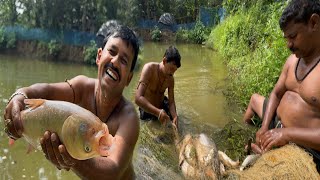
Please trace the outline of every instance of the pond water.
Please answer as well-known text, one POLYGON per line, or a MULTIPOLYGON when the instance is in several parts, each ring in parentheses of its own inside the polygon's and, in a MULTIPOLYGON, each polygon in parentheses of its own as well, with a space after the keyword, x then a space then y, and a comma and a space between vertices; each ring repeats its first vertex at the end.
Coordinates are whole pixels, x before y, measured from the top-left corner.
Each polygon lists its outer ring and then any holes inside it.
MULTIPOLYGON (((5 106, 11 94, 18 88, 40 82, 60 82, 80 74, 95 78, 98 70, 95 66, 90 66, 79 64, 56 62, 14 56, 0 55, 0 110, 1 114, 0 119, 0 179, 78 179, 73 173, 64 171, 59 171, 47 161, 41 152, 34 152, 27 154, 27 144, 22 140, 17 141, 14 146, 9 147, 7 135, 2 131, 3 127, 3 114, 5 106)), ((221 58, 219 58, 215 52, 199 45, 178 44, 175 46, 179 49, 182 59, 181 61, 182 65, 175 73, 175 95, 177 110, 181 123, 181 128, 193 133, 210 133, 215 129, 223 127, 227 123, 235 116, 239 116, 239 114, 229 107, 223 94, 223 89, 225 88, 226 68, 221 58)), ((139 140, 135 153, 134 164, 138 174, 138 178, 147 179, 151 178, 156 179, 173 179, 181 176, 173 170, 171 171, 170 167, 178 165, 173 164, 159 168, 152 168, 140 158, 142 154, 147 155, 150 150, 139 140), (160 173, 168 172, 172 172, 172 176, 164 176, 162 177, 155 175, 160 173)), ((164 44, 145 42, 144 41, 142 55, 144 61, 139 63, 139 67, 135 73, 130 85, 125 89, 124 94, 128 99, 133 100, 137 84, 143 64, 150 61, 159 62, 161 61, 168 44, 164 44)), ((152 158, 152 153, 147 160, 149 163, 158 164, 159 159, 152 158)))

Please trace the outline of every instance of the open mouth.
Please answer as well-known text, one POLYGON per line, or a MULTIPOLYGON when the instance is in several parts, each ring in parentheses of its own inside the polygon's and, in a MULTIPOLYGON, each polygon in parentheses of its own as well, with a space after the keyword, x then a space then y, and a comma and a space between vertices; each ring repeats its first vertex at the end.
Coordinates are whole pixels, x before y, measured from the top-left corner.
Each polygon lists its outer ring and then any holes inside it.
POLYGON ((110 68, 107 68, 106 73, 107 75, 115 81, 119 80, 118 79, 118 74, 110 68))

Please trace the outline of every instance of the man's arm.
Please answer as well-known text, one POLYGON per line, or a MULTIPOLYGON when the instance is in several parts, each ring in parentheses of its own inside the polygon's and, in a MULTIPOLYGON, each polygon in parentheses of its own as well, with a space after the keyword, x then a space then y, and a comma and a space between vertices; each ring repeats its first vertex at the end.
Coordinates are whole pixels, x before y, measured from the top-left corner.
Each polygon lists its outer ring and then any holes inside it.
POLYGON ((256 141, 259 146, 261 143, 261 138, 262 134, 266 132, 268 129, 268 127, 274 115, 282 97, 286 91, 285 81, 286 81, 288 70, 290 66, 293 63, 294 57, 295 59, 294 55, 291 55, 287 60, 283 68, 278 80, 269 97, 269 100, 265 110, 264 117, 262 122, 262 126, 258 131, 256 134, 256 141))
MULTIPOLYGON (((23 94, 30 99, 33 98, 51 99, 68 101, 73 102, 74 98, 74 93, 67 82, 61 82, 59 83, 39 83, 32 85, 28 87, 21 88, 16 91, 23 94)), ((16 139, 21 137, 23 128, 20 119, 20 112, 26 108, 24 102, 25 96, 18 94, 12 98, 6 107, 4 116, 4 120, 11 119, 11 122, 7 124, 7 129, 12 138, 16 139)), ((75 80, 79 77, 76 77, 75 80)))
POLYGON ((146 91, 148 87, 148 84, 150 81, 151 76, 152 72, 151 73, 152 69, 151 64, 146 64, 143 68, 141 74, 141 75, 135 96, 135 103, 145 111, 152 114, 157 117, 158 117, 161 111, 161 109, 159 109, 150 103, 144 96, 146 91))
POLYGON ((173 122, 176 126, 178 129, 178 117, 176 112, 176 108, 174 94, 174 79, 173 77, 169 84, 168 90, 169 102, 169 106, 170 114, 172 115, 173 121, 173 122))
POLYGON ((71 168, 77 175, 83 179, 121 179, 126 171, 130 165, 135 145, 137 141, 139 133, 139 123, 137 115, 134 108, 132 104, 130 104, 130 107, 127 107, 121 110, 121 116, 117 117, 119 119, 119 127, 114 137, 115 137, 114 143, 111 147, 110 156, 106 157, 99 157, 93 158, 86 160, 77 160, 72 158, 68 153, 65 148, 65 146, 60 144, 56 138, 53 142, 51 138, 42 139, 41 143, 44 150, 47 152, 46 157, 54 164, 58 167, 67 169, 71 168))

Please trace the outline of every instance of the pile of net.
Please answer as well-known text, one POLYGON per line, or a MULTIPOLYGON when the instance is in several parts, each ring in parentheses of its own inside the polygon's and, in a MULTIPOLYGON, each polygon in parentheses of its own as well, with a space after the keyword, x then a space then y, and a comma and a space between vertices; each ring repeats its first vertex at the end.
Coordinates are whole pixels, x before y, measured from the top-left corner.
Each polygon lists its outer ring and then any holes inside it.
POLYGON ((289 144, 280 148, 275 149, 268 152, 262 155, 252 166, 248 168, 243 171, 235 170, 231 170, 228 172, 227 179, 265 179, 263 180, 273 179, 271 180, 278 179, 320 179, 320 177, 316 169, 316 166, 311 155, 303 149, 293 144, 289 144))

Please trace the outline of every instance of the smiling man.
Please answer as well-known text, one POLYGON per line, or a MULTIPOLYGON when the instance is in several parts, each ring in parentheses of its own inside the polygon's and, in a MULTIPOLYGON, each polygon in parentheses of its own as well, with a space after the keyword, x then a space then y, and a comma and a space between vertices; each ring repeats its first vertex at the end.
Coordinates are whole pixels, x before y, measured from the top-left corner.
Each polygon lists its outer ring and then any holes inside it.
POLYGON ((118 26, 115 31, 105 38, 103 48, 99 48, 97 54, 96 63, 98 67, 98 75, 97 79, 90 78, 82 75, 75 77, 69 81, 57 83, 40 83, 19 89, 11 96, 4 115, 6 131, 9 137, 16 139, 20 138, 22 127, 20 119, 20 111, 24 110, 25 106, 23 99, 28 98, 41 98, 45 99, 69 101, 79 105, 89 110, 100 118, 103 122, 107 124, 109 131, 115 138, 110 155, 107 157, 98 157, 86 160, 77 160, 72 158, 67 152, 65 147, 54 132, 45 131, 44 136, 41 140, 42 149, 47 159, 55 165, 59 169, 70 169, 83 179, 133 179, 135 175, 132 165, 132 157, 135 145, 137 141, 139 133, 139 121, 133 104, 126 100, 122 94, 124 89, 130 82, 133 75, 133 71, 137 58, 139 50, 138 40, 132 30, 124 26, 118 26))
POLYGON ((320 2, 317 0, 292 0, 285 9, 279 21, 282 30, 287 41, 287 47, 293 52, 288 58, 283 68, 279 78, 272 91, 268 99, 262 96, 256 94, 252 96, 247 110, 244 117, 245 122, 249 122, 255 111, 263 120, 262 126, 256 134, 256 144, 251 145, 253 149, 260 153, 267 151, 274 147, 282 146, 291 142, 295 143, 303 147, 313 155, 318 171, 320 170, 320 64, 320 2))
POLYGON ((174 78, 173 76, 175 72, 181 65, 181 57, 178 50, 174 46, 170 46, 166 51, 161 62, 157 63, 152 62, 145 64, 142 70, 141 75, 137 89, 135 97, 135 102, 139 107, 140 115, 140 119, 145 120, 159 120, 163 124, 165 124, 171 120, 176 127, 178 127, 178 117, 176 111, 174 96, 174 78), (164 94, 167 88, 168 90, 168 99, 164 94))

